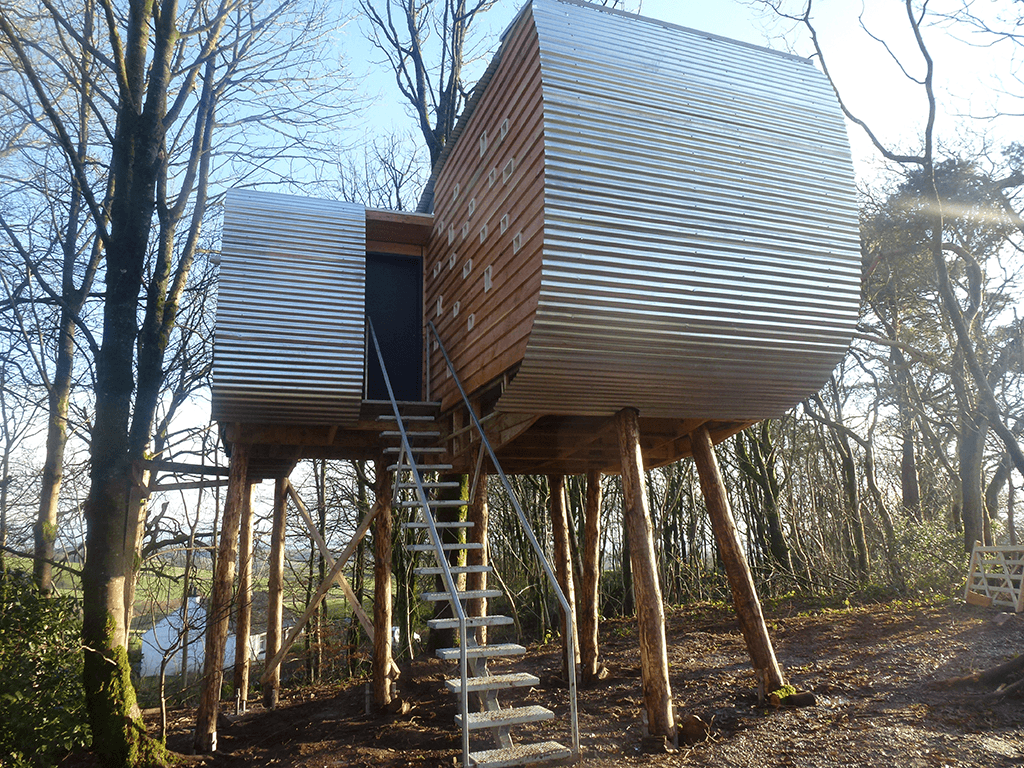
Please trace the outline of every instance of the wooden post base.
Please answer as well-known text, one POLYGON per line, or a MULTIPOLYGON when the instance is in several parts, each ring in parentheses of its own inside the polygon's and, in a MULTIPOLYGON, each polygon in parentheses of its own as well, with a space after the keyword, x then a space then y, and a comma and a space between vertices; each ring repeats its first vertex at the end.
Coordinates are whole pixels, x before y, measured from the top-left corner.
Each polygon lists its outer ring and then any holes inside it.
POLYGON ((658 574, 639 435, 638 412, 633 409, 624 409, 615 416, 620 451, 624 501, 624 516, 630 542, 630 555, 637 608, 644 699, 648 729, 651 735, 676 741, 676 733, 668 668, 664 610, 658 574))
POLYGON ((706 506, 730 585, 741 629, 759 683, 759 695, 763 697, 785 685, 785 680, 770 639, 751 573, 741 546, 718 463, 714 453, 712 440, 706 427, 702 426, 691 433, 692 450, 706 506))

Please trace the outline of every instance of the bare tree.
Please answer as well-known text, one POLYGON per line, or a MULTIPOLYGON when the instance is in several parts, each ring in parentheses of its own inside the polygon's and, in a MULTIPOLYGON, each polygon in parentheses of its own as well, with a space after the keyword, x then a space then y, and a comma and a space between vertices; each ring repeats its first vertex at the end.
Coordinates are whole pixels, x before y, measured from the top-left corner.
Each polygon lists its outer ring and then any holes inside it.
MULTIPOLYGON (((254 162, 293 152, 310 122, 339 115, 338 102, 324 102, 326 90, 311 88, 309 70, 323 50, 316 40, 328 26, 324 6, 295 0, 132 0, 128 2, 43 0, 41 7, 0 6, 0 36, 4 58, 17 78, 18 90, 4 93, 5 106, 20 111, 35 132, 32 139, 53 149, 66 176, 67 199, 79 206, 82 214, 62 217, 60 242, 75 254, 98 259, 93 274, 103 281, 101 331, 91 340, 96 383, 90 438, 91 484, 85 507, 89 556, 83 573, 84 603, 85 687, 95 746, 110 764, 157 763, 163 759, 134 714, 125 647, 145 505, 135 472, 149 448, 164 381, 164 362, 210 200, 209 184, 217 166, 213 152, 215 128, 243 133, 263 121, 275 124, 259 126, 277 143, 250 143, 250 158, 232 158, 220 171, 237 175, 254 162)), ((40 269, 31 272, 53 302, 72 318, 68 327, 86 328, 68 291, 49 283, 40 269)), ((88 290, 88 266, 71 291, 88 290)), ((3 228, 17 249, 15 224, 3 228)), ((26 247, 21 255, 27 265, 36 261, 26 247)))

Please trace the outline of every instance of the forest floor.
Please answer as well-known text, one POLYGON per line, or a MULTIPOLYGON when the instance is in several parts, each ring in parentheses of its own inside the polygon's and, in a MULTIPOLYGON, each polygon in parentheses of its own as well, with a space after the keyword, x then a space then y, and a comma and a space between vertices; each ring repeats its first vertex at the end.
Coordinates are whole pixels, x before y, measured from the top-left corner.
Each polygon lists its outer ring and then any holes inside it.
MULTIPOLYGON (((695 714, 711 726, 708 738, 672 753, 643 752, 639 651, 635 621, 622 618, 601 623, 601 654, 610 676, 578 694, 584 766, 849 766, 928 768, 935 766, 1024 766, 1024 722, 1019 701, 992 702, 983 691, 943 689, 936 682, 995 665, 1024 650, 1024 615, 1012 616, 955 602, 925 603, 895 602, 834 608, 813 607, 798 601, 769 606, 765 611, 778 656, 792 685, 815 694, 817 705, 799 708, 759 705, 744 645, 731 609, 718 603, 669 609, 667 627, 671 686, 680 716, 695 714)), ((282 707, 269 712, 257 707, 219 729, 220 753, 188 761, 212 768, 243 766, 374 766, 453 766, 458 754, 458 734, 453 723, 457 700, 442 689, 450 665, 423 656, 403 666, 398 693, 409 709, 403 715, 365 716, 364 680, 340 687, 284 689, 282 707)), ((567 706, 558 645, 532 647, 515 668, 536 674, 542 681, 530 698, 563 714, 567 706)), ((191 745, 192 711, 171 713, 169 747, 184 751, 191 745)), ((568 743, 568 732, 536 736, 568 743)))

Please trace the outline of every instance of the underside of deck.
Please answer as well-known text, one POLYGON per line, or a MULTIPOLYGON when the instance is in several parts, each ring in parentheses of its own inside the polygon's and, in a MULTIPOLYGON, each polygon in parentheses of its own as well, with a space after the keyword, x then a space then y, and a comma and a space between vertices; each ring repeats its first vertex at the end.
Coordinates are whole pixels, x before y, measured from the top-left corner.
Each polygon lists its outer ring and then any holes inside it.
MULTIPOLYGON (((611 475, 620 473, 620 454, 612 416, 567 416, 516 414, 493 411, 481 414, 481 422, 505 472, 512 474, 581 474, 592 470, 611 475)), ((239 443, 250 444, 249 472, 252 479, 286 477, 300 459, 376 460, 382 453, 380 416, 392 413, 390 402, 363 400, 358 422, 352 426, 231 423, 222 425, 223 438, 229 446, 239 443)), ((646 468, 658 467, 691 455, 690 434, 704 423, 717 443, 749 426, 749 422, 643 418, 639 418, 641 445, 646 468)), ((466 428, 465 409, 454 409, 440 415, 432 403, 403 403, 404 413, 437 416, 446 453, 437 460, 454 465, 455 472, 470 472, 476 466, 480 442, 474 431, 466 428)))

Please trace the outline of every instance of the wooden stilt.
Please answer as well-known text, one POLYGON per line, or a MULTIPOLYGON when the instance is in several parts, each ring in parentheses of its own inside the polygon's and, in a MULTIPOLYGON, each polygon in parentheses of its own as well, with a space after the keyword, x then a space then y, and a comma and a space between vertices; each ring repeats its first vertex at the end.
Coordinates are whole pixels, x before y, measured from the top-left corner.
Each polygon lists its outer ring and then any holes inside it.
POLYGON ((718 463, 714 453, 712 439, 706 427, 701 426, 691 434, 692 450, 705 502, 732 592, 741 630, 758 679, 760 696, 764 696, 782 687, 785 681, 769 636, 751 573, 740 543, 718 463))
POLYGON ((217 750, 217 733, 216 728, 222 682, 225 645, 228 632, 240 518, 248 496, 248 445, 235 443, 231 457, 229 478, 219 542, 218 554, 207 619, 203 683, 200 701, 197 709, 194 748, 196 753, 211 753, 217 750))
POLYGON ((664 611, 657 567, 639 435, 638 412, 633 409, 624 409, 615 416, 620 453, 624 500, 624 518, 630 541, 630 556, 639 631, 643 692, 649 731, 652 736, 675 740, 676 734, 668 667, 664 611))
MULTIPOLYGON (((468 550, 466 554, 468 566, 487 566, 490 558, 486 548, 489 512, 488 505, 488 475, 480 470, 467 512, 467 518, 473 525, 469 532, 469 543, 479 543, 485 545, 480 549, 468 550)), ((467 574, 467 591, 483 590, 487 588, 487 572, 474 573, 467 574)), ((467 602, 467 616, 484 616, 487 612, 487 598, 475 598, 467 602)), ((487 643, 487 626, 481 626, 476 629, 476 639, 478 644, 483 645, 487 643)))
POLYGON ((581 582, 578 599, 581 669, 582 680, 589 683, 597 679, 600 667, 598 630, 600 565, 599 558, 600 536, 600 517, 602 502, 601 475, 598 471, 587 472, 587 478, 581 582))
MULTIPOLYGON (((281 645, 283 621, 283 586, 287 496, 290 485, 288 478, 278 478, 275 487, 268 584, 268 603, 266 649, 265 659, 272 659, 277 653, 281 645)), ((265 709, 273 709, 277 707, 280 688, 280 666, 275 666, 263 687, 263 701, 265 709)))
MULTIPOLYGON (((570 607, 575 607, 575 592, 569 540, 570 533, 565 492, 564 475, 548 475, 553 539, 554 571, 560 587, 570 607)), ((579 652, 579 633, 574 609, 569 616, 562 614, 563 673, 568 676, 568 635, 572 633, 575 662, 577 669, 580 663, 579 652)))
POLYGON ((374 544, 374 630, 372 668, 374 703, 379 710, 391 703, 391 677, 392 657, 391 634, 392 618, 391 571, 392 561, 392 491, 391 474, 387 469, 387 461, 382 458, 376 461, 374 544))
POLYGON ((253 532, 252 509, 252 495, 256 485, 250 484, 245 495, 239 527, 239 545, 238 586, 236 600, 236 620, 234 666, 233 681, 239 710, 236 714, 244 713, 247 702, 250 666, 249 639, 251 632, 252 580, 252 542, 253 532))

